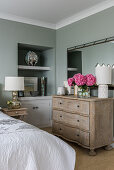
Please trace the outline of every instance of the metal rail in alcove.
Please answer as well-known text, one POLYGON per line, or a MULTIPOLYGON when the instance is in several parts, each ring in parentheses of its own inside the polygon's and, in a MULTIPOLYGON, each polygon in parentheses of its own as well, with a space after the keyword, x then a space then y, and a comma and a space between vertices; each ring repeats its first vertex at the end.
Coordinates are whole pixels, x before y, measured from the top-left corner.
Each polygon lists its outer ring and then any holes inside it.
POLYGON ((67 48, 67 50, 68 52, 77 50, 78 49, 84 48, 87 47, 96 45, 101 44, 112 41, 114 41, 114 36, 112 37, 111 37, 99 40, 87 43, 79 45, 73 47, 67 48))

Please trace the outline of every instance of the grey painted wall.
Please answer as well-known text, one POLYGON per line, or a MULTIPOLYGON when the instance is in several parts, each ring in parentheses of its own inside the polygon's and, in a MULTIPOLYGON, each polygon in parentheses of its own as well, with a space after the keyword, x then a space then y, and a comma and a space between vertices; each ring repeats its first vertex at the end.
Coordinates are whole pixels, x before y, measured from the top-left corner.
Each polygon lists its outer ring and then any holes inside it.
POLYGON ((16 76, 18 71, 17 67, 18 63, 18 48, 17 43, 29 44, 33 45, 37 45, 51 47, 55 48, 56 42, 56 31, 54 30, 26 24, 19 23, 11 21, 4 20, 0 19, 0 105, 5 105, 7 99, 10 99, 11 95, 11 93, 7 92, 4 91, 4 80, 5 76, 16 76))
MULTIPOLYGON (((113 20, 114 16, 114 7, 108 9, 94 15, 88 17, 84 19, 70 25, 64 27, 56 31, 56 86, 59 86, 63 85, 63 80, 66 80, 67 78, 67 48, 96 40, 102 39, 108 37, 114 36, 114 24, 113 20)), ((85 58, 83 61, 83 71, 84 73, 90 71, 88 67, 87 68, 88 62, 85 58)), ((94 57, 95 56, 91 56, 92 59, 92 65, 94 60, 92 57, 94 57)), ((113 60, 109 61, 112 62, 112 61, 113 60)))

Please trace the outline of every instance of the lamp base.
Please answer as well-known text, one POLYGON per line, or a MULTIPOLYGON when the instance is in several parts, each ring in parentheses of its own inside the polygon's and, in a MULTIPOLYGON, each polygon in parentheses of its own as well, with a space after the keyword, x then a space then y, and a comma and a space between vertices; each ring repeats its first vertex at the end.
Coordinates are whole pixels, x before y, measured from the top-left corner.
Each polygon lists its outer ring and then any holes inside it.
POLYGON ((17 109, 21 107, 21 103, 22 102, 18 101, 18 92, 17 91, 13 91, 12 94, 12 101, 8 101, 7 104, 9 109, 17 109))
POLYGON ((108 98, 108 85, 99 85, 98 88, 98 98, 108 98))

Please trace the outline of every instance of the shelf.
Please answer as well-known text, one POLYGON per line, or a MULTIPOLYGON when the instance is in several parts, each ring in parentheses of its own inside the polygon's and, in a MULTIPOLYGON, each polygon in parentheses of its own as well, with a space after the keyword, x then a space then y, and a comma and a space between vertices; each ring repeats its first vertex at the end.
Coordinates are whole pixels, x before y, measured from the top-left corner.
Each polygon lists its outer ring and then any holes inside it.
POLYGON ((35 70, 46 71, 50 71, 52 69, 50 67, 46 67, 36 66, 30 66, 18 65, 18 69, 23 70, 35 70))
POLYGON ((68 71, 77 71, 79 69, 77 68, 67 68, 68 71))

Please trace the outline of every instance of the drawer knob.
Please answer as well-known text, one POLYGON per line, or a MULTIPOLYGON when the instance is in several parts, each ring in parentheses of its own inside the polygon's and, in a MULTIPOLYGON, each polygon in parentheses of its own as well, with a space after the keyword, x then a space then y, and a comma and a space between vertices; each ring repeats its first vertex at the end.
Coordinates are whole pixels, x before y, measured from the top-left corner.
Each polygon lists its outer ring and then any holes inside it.
POLYGON ((60 102, 60 106, 62 103, 63 102, 60 102))
POLYGON ((79 120, 76 121, 79 122, 79 120))
POLYGON ((18 114, 17 110, 15 113, 18 114))
POLYGON ((58 130, 63 130, 61 128, 58 130))
POLYGON ((59 116, 62 117, 62 115, 59 116))
POLYGON ((81 106, 77 105, 78 108, 81 106))
POLYGON ((79 134, 77 134, 77 137, 79 137, 79 134))

